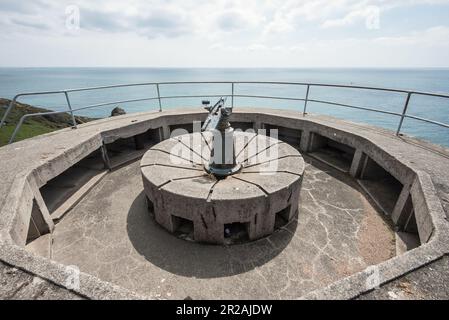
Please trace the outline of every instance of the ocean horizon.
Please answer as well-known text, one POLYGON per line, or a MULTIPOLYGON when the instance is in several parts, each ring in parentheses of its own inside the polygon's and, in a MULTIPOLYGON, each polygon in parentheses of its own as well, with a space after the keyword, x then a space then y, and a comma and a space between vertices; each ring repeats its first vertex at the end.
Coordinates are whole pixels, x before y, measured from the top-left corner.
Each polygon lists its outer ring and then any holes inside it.
MULTIPOLYGON (((55 91, 67 89, 137 83, 181 81, 273 81, 365 86, 449 94, 449 68, 194 68, 80 67, 0 67, 0 98, 12 99, 17 94, 26 92, 55 91)), ((407 96, 402 93, 336 88, 324 88, 312 87, 308 98, 401 113, 407 96)), ((169 85, 161 86, 161 96, 184 95, 196 95, 200 98, 162 99, 163 109, 201 106, 202 95, 228 95, 232 93, 229 84, 205 84, 203 85, 169 85)), ((140 99, 158 96, 154 86, 146 86, 72 93, 70 97, 73 108, 100 103, 133 99, 140 99)), ((310 102, 307 109, 309 113, 324 114, 352 121, 370 124, 392 130, 396 129, 400 119, 395 116, 310 102)), ((408 113, 413 115, 447 123, 449 119, 449 99, 418 96, 413 96, 409 106, 408 113)), ((241 84, 235 86, 235 94, 260 95, 295 98, 305 98, 306 87, 293 85, 265 85, 241 84)), ((449 146, 449 129, 411 119, 405 119, 402 132, 411 136, 424 139, 440 145, 449 146)), ((247 98, 235 98, 235 108, 253 107, 286 109, 302 112, 304 103, 300 101, 247 98)), ((112 109, 118 105, 130 113, 159 109, 158 100, 141 102, 117 104, 80 111, 75 114, 93 117, 108 117, 112 109)), ((47 96, 27 97, 19 98, 20 102, 53 110, 61 111, 66 109, 65 97, 61 95, 49 95, 47 96)))

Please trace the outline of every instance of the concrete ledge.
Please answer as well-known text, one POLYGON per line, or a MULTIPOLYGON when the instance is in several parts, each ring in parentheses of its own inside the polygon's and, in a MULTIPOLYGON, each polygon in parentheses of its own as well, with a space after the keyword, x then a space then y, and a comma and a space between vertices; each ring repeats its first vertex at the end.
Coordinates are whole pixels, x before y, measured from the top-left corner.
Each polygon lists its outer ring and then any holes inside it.
POLYGON ((75 271, 68 266, 63 265, 42 257, 29 253, 22 248, 14 245, 0 244, 0 260, 19 269, 25 270, 42 278, 74 292, 79 295, 92 299, 115 300, 138 299, 148 299, 147 297, 143 297, 120 287, 101 280, 83 272, 79 273, 79 284, 78 288, 67 288, 71 283, 69 280, 75 271))
MULTIPOLYGON (((446 149, 407 137, 403 138, 397 137, 391 132, 374 127, 338 120, 330 117, 309 115, 304 117, 299 112, 267 109, 239 109, 233 115, 234 121, 253 123, 254 128, 266 123, 301 131, 300 149, 307 151, 309 137, 314 133, 356 149, 350 172, 355 176, 360 167, 356 161, 362 161, 363 153, 375 161, 407 188, 402 197, 410 195, 414 206, 420 239, 423 244, 419 247, 362 272, 350 276, 327 287, 308 294, 302 298, 319 299, 347 299, 356 297, 440 258, 449 252, 449 232, 445 202, 449 197, 449 153, 446 149), (378 275, 376 282, 371 284, 373 273, 378 275)), ((164 138, 168 138, 170 125, 182 124, 205 119, 206 113, 196 108, 170 111, 133 114, 100 120, 79 126, 79 130, 65 129, 16 143, 0 148, 0 156, 2 181, 0 185, 0 260, 64 287, 67 276, 67 267, 25 251, 24 246, 33 203, 39 188, 105 144, 144 133, 151 129, 159 129, 164 138)), ((95 299, 129 299, 152 298, 140 296, 87 274, 80 273, 80 288, 74 291, 85 297, 95 299)))

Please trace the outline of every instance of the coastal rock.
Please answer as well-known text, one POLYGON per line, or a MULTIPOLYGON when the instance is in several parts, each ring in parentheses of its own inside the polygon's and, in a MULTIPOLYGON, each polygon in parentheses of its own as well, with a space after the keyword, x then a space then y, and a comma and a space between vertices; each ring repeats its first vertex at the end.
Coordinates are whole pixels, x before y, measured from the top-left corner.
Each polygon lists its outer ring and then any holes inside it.
POLYGON ((123 115, 127 114, 125 113, 127 112, 123 109, 119 107, 115 107, 112 111, 111 113, 111 117, 123 115))

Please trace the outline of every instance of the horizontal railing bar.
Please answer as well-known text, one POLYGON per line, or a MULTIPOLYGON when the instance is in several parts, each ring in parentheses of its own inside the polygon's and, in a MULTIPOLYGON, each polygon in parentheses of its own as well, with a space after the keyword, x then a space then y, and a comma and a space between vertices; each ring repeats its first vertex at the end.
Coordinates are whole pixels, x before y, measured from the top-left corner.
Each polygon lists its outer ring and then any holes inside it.
POLYGON ((109 102, 97 104, 90 105, 82 107, 75 109, 72 110, 74 111, 84 110, 86 109, 104 106, 116 104, 130 103, 137 102, 150 101, 159 99, 156 97, 152 97, 150 98, 135 99, 129 100, 125 100, 109 102))
POLYGON ((419 95, 433 96, 436 97, 449 98, 449 94, 444 94, 419 91, 402 89, 379 87, 361 86, 338 84, 315 83, 299 82, 268 81, 216 81, 210 82, 204 81, 198 81, 190 82, 186 81, 184 82, 162 82, 158 84, 163 85, 190 84, 206 84, 210 83, 215 84, 232 84, 230 83, 239 84, 265 84, 288 85, 308 86, 323 87, 345 88, 350 89, 358 89, 380 91, 385 91, 399 93, 409 93, 419 95))
POLYGON ((440 122, 432 120, 425 118, 420 117, 406 114, 405 117, 407 118, 411 118, 417 120, 418 120, 429 123, 441 126, 447 128, 449 128, 449 124, 447 124, 440 122))
MULTIPOLYGON (((310 99, 307 101, 317 103, 333 105, 369 111, 376 112, 398 116, 402 115, 399 113, 370 108, 351 105, 345 104, 322 100, 310 99)), ((125 100, 115 101, 97 104, 90 105, 78 108, 73 109, 73 111, 78 111, 98 107, 116 104, 139 102, 157 100, 159 97, 152 97, 148 98, 125 100)), ((270 96, 246 95, 234 95, 234 97, 247 98, 255 98, 279 100, 305 101, 305 99, 299 98, 294 98, 270 96)), ((230 95, 181 95, 177 96, 161 96, 161 99, 169 99, 190 98, 213 97, 225 97, 230 95)), ((35 113, 24 115, 24 117, 33 116, 38 116, 55 114, 62 113, 68 113, 69 109, 64 111, 55 111, 39 113, 35 113)), ((433 121, 422 118, 408 115, 406 116, 418 120, 422 120, 428 122, 433 121)), ((439 124, 444 126, 448 126, 442 123, 437 122, 434 124, 439 124)))
MULTIPOLYGON (((399 113, 370 108, 351 105, 322 100, 310 99, 307 101, 317 103, 326 104, 357 109, 393 115, 398 116, 402 115, 399 113)), ((73 109, 73 111, 78 111, 98 107, 116 104, 139 102, 157 100, 159 97, 153 97, 149 98, 135 99, 115 101, 97 104, 90 105, 78 108, 73 109)), ((247 95, 234 95, 234 97, 247 98, 256 98, 265 99, 282 100, 305 101, 305 99, 299 98, 295 98, 271 96, 247 95)), ((190 98, 213 97, 225 97, 230 95, 181 95, 177 96, 161 96, 161 99, 171 99, 190 98)), ((409 115, 405 116, 411 118, 418 120, 421 120, 427 122, 437 124, 442 126, 449 127, 449 125, 439 122, 437 122, 427 119, 409 115)), ((40 113, 34 113, 23 116, 38 116, 55 114, 62 113, 67 113, 68 109, 64 111, 56 111, 40 113)))
POLYGON ((345 107, 362 110, 376 112, 380 113, 393 115, 397 116, 401 116, 401 113, 386 111, 372 108, 362 107, 345 104, 332 102, 328 101, 320 100, 309 99, 308 102, 312 102, 326 104, 338 106, 345 107))
MULTIPOLYGON (((305 99, 301 98, 280 97, 276 96, 269 96, 249 95, 242 95, 234 94, 234 97, 243 98, 259 98, 263 99, 284 100, 305 101, 305 99)), ((164 99, 170 99, 189 98, 200 98, 205 97, 203 98, 220 97, 229 97, 232 95, 228 94, 224 94, 222 95, 188 95, 168 96, 162 96, 159 98, 164 99)))
POLYGON ((171 82, 153 82, 141 83, 123 84, 103 86, 79 88, 52 91, 38 92, 32 92, 22 93, 16 96, 16 98, 22 96, 34 95, 57 94, 68 92, 75 92, 95 90, 108 89, 124 87, 149 86, 156 85, 167 85, 190 84, 266 84, 289 85, 324 87, 355 89, 357 89, 394 92, 399 93, 412 93, 412 94, 429 96, 445 98, 449 98, 449 94, 435 93, 401 89, 379 87, 361 86, 338 84, 315 83, 299 82, 269 81, 173 81, 171 82))
POLYGON ((17 100, 18 98, 23 96, 38 95, 58 94, 63 94, 66 92, 63 90, 57 90, 55 91, 51 91, 33 92, 29 92, 17 94, 13 99, 13 100, 17 100))
POLYGON ((127 84, 109 85, 105 86, 89 87, 82 88, 68 89, 63 91, 70 92, 75 92, 88 91, 105 89, 109 89, 130 87, 147 86, 153 86, 159 83, 155 82, 153 83, 137 83, 127 84))
POLYGON ((229 84, 233 82, 231 81, 198 81, 190 82, 184 81, 186 82, 151 82, 143 83, 123 84, 113 85, 103 86, 91 87, 79 88, 63 90, 62 92, 73 92, 88 91, 93 90, 108 89, 125 87, 146 86, 164 85, 179 84, 229 84))
MULTIPOLYGON (((55 111, 36 113, 27 114, 21 117, 18 124, 16 125, 15 129, 10 138, 9 143, 10 144, 14 141, 18 131, 27 118, 29 118, 39 116, 51 115, 55 114, 70 113, 70 109, 65 111, 55 111)), ((83 107, 74 109, 71 110, 71 112, 79 111, 102 106, 115 104, 122 103, 138 102, 143 101, 155 100, 158 99, 157 97, 155 98, 135 99, 131 100, 127 100, 112 102, 93 105, 83 107)))
POLYGON ((216 98, 225 97, 229 97, 232 95, 228 94, 224 94, 222 95, 186 95, 168 96, 162 96, 159 98, 164 99, 172 99, 189 98, 216 98))
POLYGON ((387 91, 401 93, 407 93, 411 91, 409 90, 391 88, 373 87, 363 86, 359 86, 339 84, 312 83, 300 82, 280 82, 282 81, 274 82, 269 82, 249 81, 238 81, 233 83, 244 84, 267 84, 290 85, 308 86, 323 87, 327 87, 344 88, 363 89, 381 91, 387 91))
POLYGON ((156 86, 158 90, 158 97, 113 101, 89 105, 71 110, 59 111, 51 111, 24 115, 15 129, 17 130, 26 118, 37 116, 42 116, 63 113, 67 113, 116 104, 130 103, 166 99, 197 98, 211 98, 222 97, 245 98, 283 100, 312 102, 356 109, 409 118, 449 128, 449 124, 444 123, 420 117, 406 114, 406 112, 402 113, 381 110, 373 108, 363 107, 347 104, 315 99, 276 96, 241 94, 235 94, 234 88, 235 84, 286 85, 305 86, 308 90, 312 87, 318 87, 337 88, 380 91, 407 94, 409 100, 412 95, 428 96, 449 99, 449 94, 425 92, 410 90, 376 87, 335 84, 296 82, 274 81, 173 81, 169 82, 154 82, 123 84, 101 86, 50 91, 34 92, 27 92, 16 95, 1 120, 2 127, 10 110, 15 104, 18 98, 27 96, 40 95, 65 94, 68 100, 67 93, 108 89, 133 87, 144 86, 156 86), (166 85, 197 85, 200 84, 232 84, 232 94, 216 95, 202 95, 198 94, 192 95, 184 95, 160 96, 159 86, 166 85))
POLYGON ((436 93, 424 92, 414 91, 410 91, 410 93, 416 95, 420 95, 436 97, 445 98, 449 98, 449 95, 445 94, 436 93))
POLYGON ((270 96, 252 95, 241 95, 235 94, 234 97, 245 98, 254 98, 267 99, 280 100, 284 100, 301 101, 305 101, 305 99, 303 98, 284 97, 274 96, 270 96))
MULTIPOLYGON (((415 91, 401 89, 389 88, 375 87, 363 86, 359 86, 339 84, 311 83, 303 82, 296 82, 274 81, 179 81, 175 82, 160 82, 159 85, 167 85, 190 84, 233 84, 265 84, 286 85, 309 86, 326 87, 345 88, 362 89, 382 91, 387 91, 401 93, 407 93, 415 91)), ((422 92, 422 94, 427 94, 426 92, 422 92)), ((449 94, 447 97, 449 98, 449 94)))
MULTIPOLYGON (((145 98, 143 99, 124 100, 120 101, 110 102, 98 104, 90 105, 78 108, 73 109, 72 111, 78 111, 98 107, 109 105, 124 103, 128 103, 146 101, 157 100, 157 98, 145 98)), ((69 113, 69 110, 65 110, 63 111, 53 111, 37 113, 32 113, 22 116, 22 118, 26 118, 36 116, 41 116, 57 114, 65 113, 69 113)))

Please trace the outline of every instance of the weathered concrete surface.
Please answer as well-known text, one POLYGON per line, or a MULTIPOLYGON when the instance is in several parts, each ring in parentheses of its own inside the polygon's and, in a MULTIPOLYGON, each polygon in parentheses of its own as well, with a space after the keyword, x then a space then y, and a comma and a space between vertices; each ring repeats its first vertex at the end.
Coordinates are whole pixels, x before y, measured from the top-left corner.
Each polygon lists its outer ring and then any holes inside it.
POLYGON ((292 299, 363 269, 372 264, 387 260, 395 254, 394 235, 390 227, 364 197, 355 181, 332 169, 310 160, 304 179, 300 215, 288 225, 267 238, 241 245, 227 246, 202 245, 174 237, 155 223, 146 206, 138 162, 111 173, 57 225, 54 234, 53 259, 62 263, 79 266, 82 270, 129 289, 154 298, 181 299, 189 296, 195 299, 215 298, 243 299, 247 298, 264 299, 292 299))
POLYGON ((428 265, 402 277, 382 287, 360 296, 358 299, 363 300, 414 300, 418 299, 423 300, 449 300, 449 257, 446 256, 428 265))
POLYGON ((3 300, 9 299, 18 300, 77 300, 84 298, 65 288, 60 287, 43 279, 21 270, 8 265, 0 261, 0 298, 3 300))
POLYGON ((157 144, 146 153, 141 161, 141 169, 145 192, 154 209, 155 218, 158 223, 171 233, 176 232, 177 226, 174 219, 183 218, 193 223, 194 241, 219 244, 226 243, 224 232, 226 224, 240 223, 244 224, 249 240, 256 240, 272 233, 275 228, 276 214, 286 209, 284 217, 289 222, 298 210, 298 200, 304 169, 304 161, 299 152, 291 146, 276 139, 261 135, 236 132, 234 136, 235 154, 242 159, 236 163, 241 164, 241 170, 235 174, 219 180, 204 169, 210 159, 210 141, 205 137, 206 133, 196 133, 175 137, 157 144))

